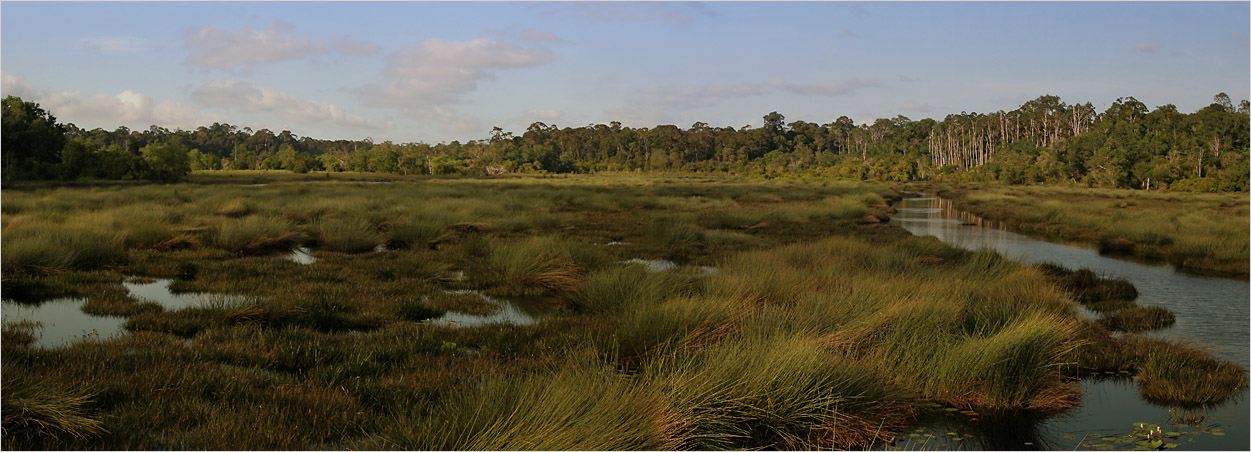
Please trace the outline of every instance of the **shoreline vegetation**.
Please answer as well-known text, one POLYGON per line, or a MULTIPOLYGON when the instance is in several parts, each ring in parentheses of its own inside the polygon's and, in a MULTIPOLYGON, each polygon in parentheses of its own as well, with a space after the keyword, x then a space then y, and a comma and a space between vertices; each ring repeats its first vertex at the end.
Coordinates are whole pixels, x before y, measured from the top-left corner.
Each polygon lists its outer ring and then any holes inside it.
POLYGON ((1001 222, 1016 230, 1064 240, 1075 241, 1097 246, 1102 254, 1127 255, 1154 261, 1167 262, 1180 269, 1231 277, 1246 277, 1249 272, 1249 249, 1248 198, 1246 193, 1191 193, 1147 192, 1134 190, 980 185, 932 185, 926 189, 952 201, 957 208, 991 221, 1001 222))
POLYGON ((840 116, 827 123, 792 121, 775 111, 762 116, 762 127, 716 127, 700 121, 685 129, 673 124, 634 128, 616 121, 570 128, 538 122, 516 133, 495 126, 487 136, 441 143, 322 139, 221 123, 174 131, 154 125, 144 130, 88 130, 56 120, 55 113, 11 95, 3 100, 3 184, 29 180, 136 180, 177 181, 193 170, 288 170, 296 173, 349 171, 399 175, 482 176, 513 174, 690 173, 755 178, 801 177, 904 182, 910 181, 989 182, 1197 192, 1248 191, 1248 153, 1251 148, 1251 103, 1218 93, 1209 105, 1192 113, 1182 113, 1172 104, 1151 109, 1133 97, 1119 98, 1101 113, 1090 102, 1069 104, 1050 94, 1037 97, 1010 111, 950 114, 943 118, 914 120, 901 115, 871 121, 840 116))
POLYGON ((85 298, 85 312, 126 317, 126 336, 49 349, 37 346, 38 325, 5 323, 3 333, 4 443, 12 449, 593 449, 880 448, 934 410, 1050 414, 1075 406, 1082 376, 1112 374, 1136 376, 1143 397, 1174 406, 1206 406, 1247 388, 1247 370, 1184 344, 1120 333, 1076 315, 1077 303, 1124 303, 1133 288, 1076 271, 1021 264, 987 251, 969 252, 908 233, 888 222, 897 187, 886 183, 647 176, 447 178, 288 174, 194 174, 188 183, 6 189, 2 207, 4 296, 28 303, 58 297, 85 298), (169 279, 171 292, 222 295, 178 310, 129 294, 121 282, 169 279), (451 325, 434 321, 451 312, 468 319, 515 313, 534 321, 451 325), (286 254, 297 246, 308 247, 312 263, 294 262, 286 254))

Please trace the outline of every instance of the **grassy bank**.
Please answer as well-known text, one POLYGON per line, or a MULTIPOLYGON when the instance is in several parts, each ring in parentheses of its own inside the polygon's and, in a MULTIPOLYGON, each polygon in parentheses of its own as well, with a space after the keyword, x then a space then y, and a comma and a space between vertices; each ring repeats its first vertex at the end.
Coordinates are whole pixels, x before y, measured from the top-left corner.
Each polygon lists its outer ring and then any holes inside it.
POLYGON ((883 444, 935 407, 1051 414, 1073 405, 1079 396, 1074 378, 1088 371, 1123 365, 1141 375, 1144 390, 1181 404, 1197 393, 1208 401, 1240 387, 1241 371, 1174 344, 1164 353, 1114 360, 1133 345, 1080 318, 1044 269, 1016 264, 992 253, 960 251, 930 238, 913 237, 883 221, 896 193, 890 186, 841 182, 612 177, 471 179, 399 179, 385 183, 255 175, 241 184, 226 177, 173 185, 31 188, 4 192, 4 293, 29 301, 56 296, 84 297, 89 313, 125 316, 128 335, 48 350, 34 345, 30 325, 5 325, 3 346, 4 444, 14 449, 588 449, 865 448, 883 444), (174 309, 129 295, 119 284, 129 276, 172 279, 172 291, 238 295, 174 309), (1198 372, 1226 376, 1220 385, 1193 391, 1179 384, 1198 372), (295 246, 307 246, 316 261, 302 265, 286 255, 295 246), (38 251, 9 255, 10 243, 38 251))
POLYGON ((1128 254, 1151 260, 1166 261, 1180 268, 1236 276, 1246 276, 1248 272, 1248 238, 1251 234, 1248 218, 1248 198, 1246 193, 1181 193, 1066 187, 971 185, 945 185, 925 188, 953 201, 956 207, 989 220, 1004 222, 1014 229, 1097 245, 1103 253, 1128 254))

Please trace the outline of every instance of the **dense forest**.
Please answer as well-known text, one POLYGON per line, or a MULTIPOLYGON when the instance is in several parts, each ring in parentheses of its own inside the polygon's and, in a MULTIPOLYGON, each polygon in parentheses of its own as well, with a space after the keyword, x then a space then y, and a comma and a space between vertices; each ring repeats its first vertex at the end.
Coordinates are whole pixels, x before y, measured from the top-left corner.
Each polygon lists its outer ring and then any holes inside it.
POLYGON ((701 121, 684 130, 671 124, 647 128, 626 128, 618 122, 561 128, 536 121, 519 135, 495 127, 488 138, 432 144, 318 139, 218 123, 193 130, 169 130, 155 125, 144 131, 85 129, 61 122, 34 103, 10 96, 3 101, 3 180, 131 179, 176 180, 192 170, 249 169, 282 169, 294 171, 359 171, 403 174, 484 175, 521 172, 582 173, 629 171, 727 173, 750 177, 803 176, 903 181, 914 180, 996 181, 1013 184, 1065 183, 1104 187, 1209 191, 1245 191, 1248 187, 1249 120, 1247 99, 1236 106, 1223 92, 1208 106, 1187 115, 1170 104, 1151 109, 1132 97, 1121 98, 1101 113, 1089 103, 1068 105, 1055 96, 1041 96, 1011 111, 951 114, 942 120, 912 120, 902 115, 861 125, 844 115, 826 124, 797 121, 788 123, 777 111, 764 116, 763 128, 711 127, 701 121))

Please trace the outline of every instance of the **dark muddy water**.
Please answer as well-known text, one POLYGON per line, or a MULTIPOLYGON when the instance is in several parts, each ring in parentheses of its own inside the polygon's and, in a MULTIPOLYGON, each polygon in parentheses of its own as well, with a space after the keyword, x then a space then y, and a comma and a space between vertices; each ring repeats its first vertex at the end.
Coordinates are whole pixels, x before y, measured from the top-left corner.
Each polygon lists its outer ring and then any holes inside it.
MULTIPOLYGON (((891 222, 914 234, 933 236, 949 244, 972 250, 989 248, 1009 258, 1028 263, 1051 262, 1075 269, 1086 268, 1103 275, 1129 279, 1139 291, 1139 305, 1162 305, 1177 313, 1175 326, 1147 334, 1185 340, 1209 349, 1213 355, 1248 366, 1251 288, 1247 280, 1199 276, 1179 272, 1168 265, 1153 265, 1102 256, 1092 247, 1046 242, 1008 231, 998 225, 953 208, 949 201, 929 196, 902 199, 891 222)), ((1049 418, 992 417, 983 416, 975 423, 954 414, 909 438, 928 449, 1131 449, 1142 444, 1118 442, 1107 437, 1126 438, 1136 430, 1136 424, 1151 424, 1172 435, 1166 440, 1179 450, 1248 450, 1251 444, 1246 390, 1219 406, 1191 409, 1155 405, 1139 397, 1132 379, 1083 380, 1083 406, 1049 418)))

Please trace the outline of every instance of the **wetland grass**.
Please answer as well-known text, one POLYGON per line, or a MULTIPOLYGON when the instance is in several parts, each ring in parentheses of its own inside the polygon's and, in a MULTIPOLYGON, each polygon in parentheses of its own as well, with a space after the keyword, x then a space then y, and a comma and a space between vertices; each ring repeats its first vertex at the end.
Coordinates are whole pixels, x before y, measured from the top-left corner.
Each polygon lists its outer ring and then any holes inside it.
POLYGON ((1238 366, 1209 365, 1179 345, 1111 335, 1096 323, 1080 321, 1047 271, 1019 265, 988 252, 967 252, 881 224, 856 220, 885 214, 896 194, 885 185, 818 181, 745 181, 711 178, 596 177, 453 179, 396 177, 394 184, 359 184, 349 175, 246 174, 243 181, 269 184, 251 188, 212 173, 193 175, 191 184, 7 191, 3 200, 5 294, 83 296, 90 312, 127 316, 128 335, 49 349, 24 345, 20 324, 4 327, 5 446, 17 449, 533 449, 874 448, 916 421, 931 401, 970 409, 1033 413, 1055 411, 1073 401, 1071 378, 1096 367, 1132 370, 1155 398, 1218 399, 1220 391, 1246 386, 1238 366), (82 436, 9 421, 10 390, 20 376, 52 385, 73 381, 61 394, 84 398, 75 415, 100 423, 82 436), (132 233, 105 236, 108 251, 80 262, 80 255, 43 265, 30 264, 43 251, 10 255, 10 242, 55 235, 57 224, 116 224, 111 218, 142 214, 128 209, 152 211, 132 233), (497 308, 471 291, 533 300, 545 313, 538 325, 492 324, 449 329, 424 322, 449 310, 484 313, 497 308), (170 290, 239 295, 172 311, 134 299, 117 287, 126 274, 173 279, 170 290), (694 267, 713 266, 716 273, 650 272, 622 261, 663 257, 672 245, 694 267), (303 266, 280 254, 298 244, 317 242, 316 262, 303 266), (194 238, 178 246, 154 246, 165 233, 194 238), (1186 386, 1210 375, 1212 390, 1186 386), (389 245, 385 253, 357 252, 381 243, 389 245))

